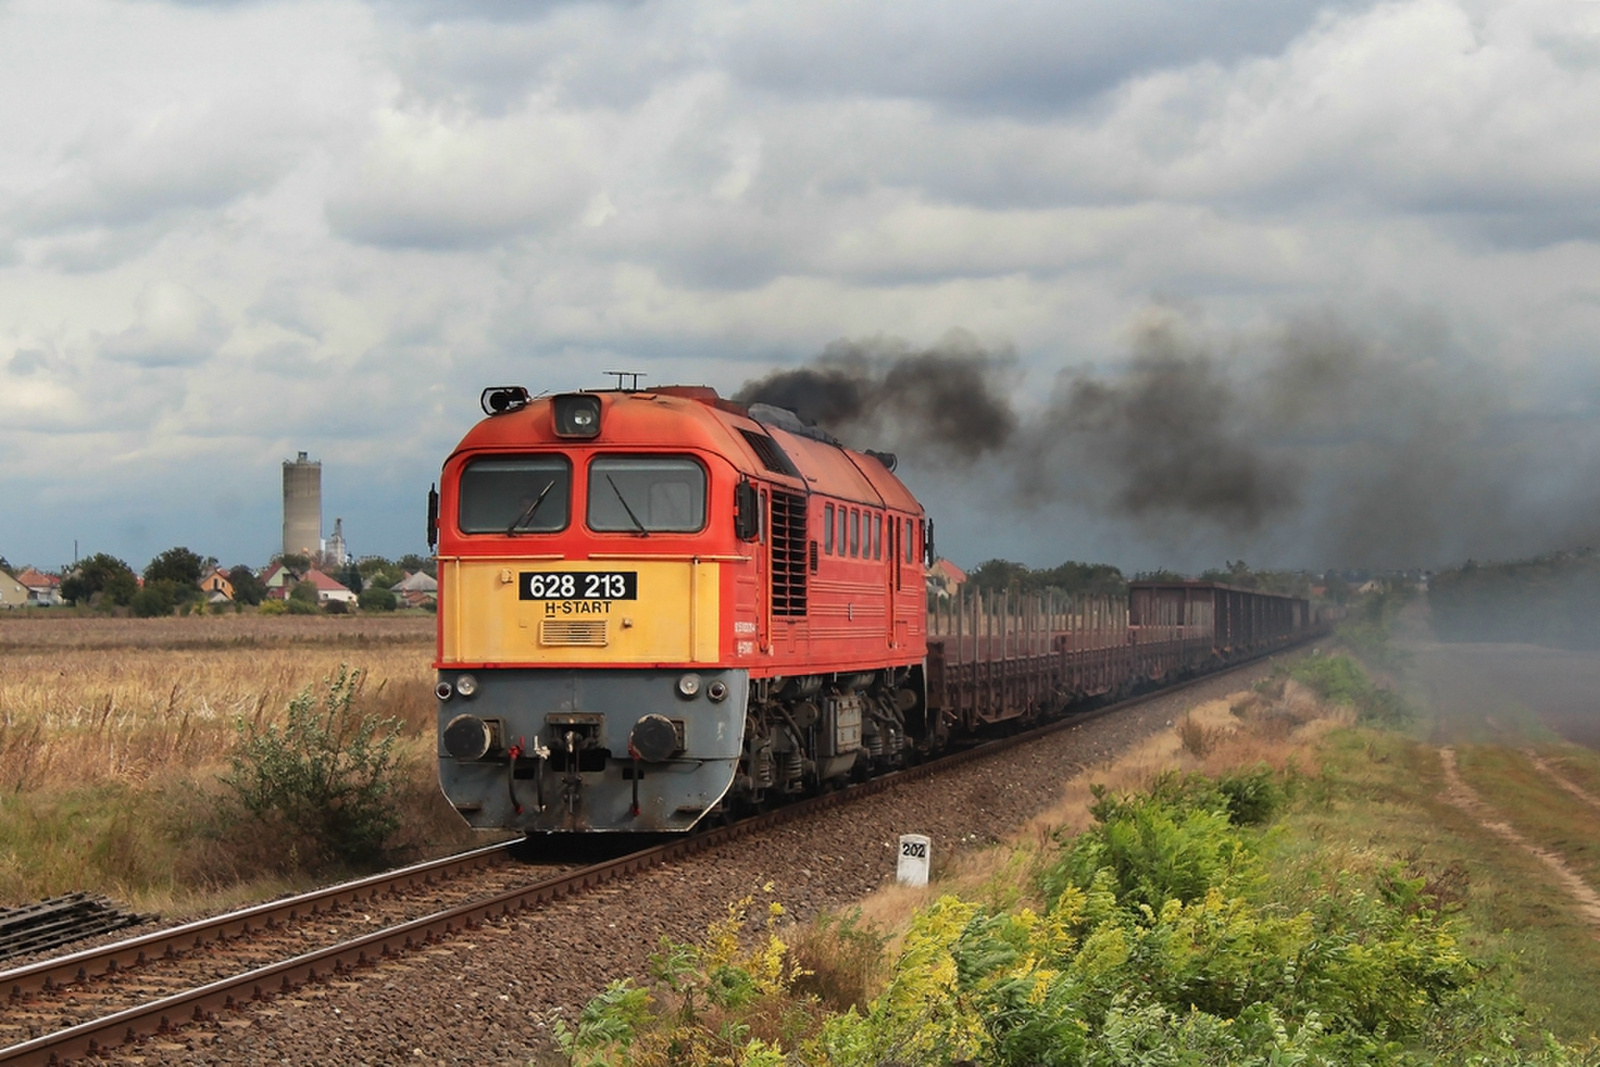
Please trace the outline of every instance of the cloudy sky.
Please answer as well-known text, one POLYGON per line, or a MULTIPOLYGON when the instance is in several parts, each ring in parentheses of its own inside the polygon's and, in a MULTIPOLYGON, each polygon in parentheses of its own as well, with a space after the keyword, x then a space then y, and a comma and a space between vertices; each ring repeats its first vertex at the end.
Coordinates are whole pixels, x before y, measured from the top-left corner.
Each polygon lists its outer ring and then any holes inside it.
POLYGON ((303 449, 322 460, 325 521, 340 516, 357 553, 422 551, 423 499, 445 453, 474 420, 482 385, 518 381, 536 391, 598 386, 614 366, 735 392, 744 382, 839 351, 964 353, 990 369, 1031 446, 964 460, 931 447, 906 456, 905 475, 939 519, 942 552, 967 565, 991 556, 1200 567, 1243 556, 1258 565, 1421 565, 1600 541, 1600 2, 1125 0, 1116 4, 930 0, 579 3, 0 1, 0 547, 1 556, 46 567, 105 550, 138 566, 174 543, 232 562, 261 562, 280 545, 281 462, 303 449), (1239 485, 1263 491, 1237 508, 1239 485))

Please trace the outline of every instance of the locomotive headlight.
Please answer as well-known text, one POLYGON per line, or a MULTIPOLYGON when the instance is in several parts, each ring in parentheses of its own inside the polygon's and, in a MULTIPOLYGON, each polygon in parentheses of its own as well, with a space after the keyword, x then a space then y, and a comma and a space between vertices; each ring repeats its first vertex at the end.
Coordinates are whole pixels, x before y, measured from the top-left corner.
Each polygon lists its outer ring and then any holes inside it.
POLYGON ((453 694, 454 690, 451 684, 447 681, 441 681, 436 684, 435 692, 436 698, 441 701, 448 701, 453 694))
POLYGON ((600 400, 598 396, 580 393, 557 396, 553 401, 555 432, 560 437, 591 438, 600 433, 600 400))
POLYGON ((454 717, 445 728, 443 739, 446 750, 457 760, 481 760, 495 744, 494 731, 488 723, 473 715, 464 714, 454 717))
POLYGON ((691 672, 680 677, 677 683, 677 689, 680 695, 686 699, 691 699, 699 694, 701 687, 701 679, 699 675, 691 672))
POLYGON ((457 679, 455 689, 461 696, 469 698, 475 694, 479 685, 473 674, 462 674, 457 679))

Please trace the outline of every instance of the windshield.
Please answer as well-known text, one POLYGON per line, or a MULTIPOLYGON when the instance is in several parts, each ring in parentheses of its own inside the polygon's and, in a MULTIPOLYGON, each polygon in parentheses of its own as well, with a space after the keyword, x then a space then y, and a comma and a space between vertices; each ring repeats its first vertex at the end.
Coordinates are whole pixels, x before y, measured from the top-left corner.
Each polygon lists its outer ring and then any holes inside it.
POLYGON ((463 533, 489 533, 508 534, 557 531, 567 527, 572 466, 565 457, 557 455, 529 455, 510 457, 487 457, 471 461, 460 475, 458 525, 463 533))
POLYGON ((595 531, 670 532, 694 532, 705 526, 707 475, 698 462, 685 457, 596 457, 590 464, 588 491, 588 526, 595 531))

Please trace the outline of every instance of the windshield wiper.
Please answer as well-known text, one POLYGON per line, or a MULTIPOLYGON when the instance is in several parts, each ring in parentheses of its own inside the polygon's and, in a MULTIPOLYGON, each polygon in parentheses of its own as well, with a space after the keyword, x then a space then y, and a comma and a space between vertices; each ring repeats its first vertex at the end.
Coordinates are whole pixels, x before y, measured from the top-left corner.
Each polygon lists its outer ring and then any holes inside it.
POLYGON ((642 536, 648 536, 648 530, 635 514, 611 476, 607 474, 606 479, 628 516, 642 536))
POLYGON ((555 484, 555 479, 551 479, 528 506, 506 529, 506 535, 512 535, 532 520, 536 512, 555 484))

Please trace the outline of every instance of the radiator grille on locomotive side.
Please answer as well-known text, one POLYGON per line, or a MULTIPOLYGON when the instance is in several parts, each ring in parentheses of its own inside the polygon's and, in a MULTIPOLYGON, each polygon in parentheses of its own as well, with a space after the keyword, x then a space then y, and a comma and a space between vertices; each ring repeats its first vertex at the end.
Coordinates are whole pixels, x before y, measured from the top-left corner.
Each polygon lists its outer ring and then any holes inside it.
POLYGON ((806 500, 804 496, 774 489, 771 493, 772 579, 772 609, 774 615, 797 616, 806 614, 808 557, 806 500))
POLYGON ((607 643, 606 621, 602 620, 571 620, 547 619, 540 623, 540 644, 550 646, 605 647, 607 643))

